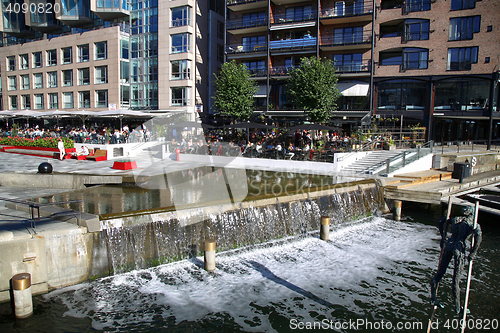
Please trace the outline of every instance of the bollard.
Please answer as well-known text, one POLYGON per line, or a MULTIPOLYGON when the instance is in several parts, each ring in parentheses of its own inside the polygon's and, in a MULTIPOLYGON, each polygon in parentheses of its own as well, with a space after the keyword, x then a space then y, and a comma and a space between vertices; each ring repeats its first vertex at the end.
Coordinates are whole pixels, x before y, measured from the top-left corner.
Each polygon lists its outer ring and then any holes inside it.
POLYGON ((321 216, 320 236, 320 239, 323 240, 329 240, 329 235, 330 221, 330 217, 326 216, 321 216))
POLYGON ((180 150, 178 147, 176 150, 176 161, 180 161, 180 150))
POLYGON ((32 294, 31 289, 31 277, 30 273, 21 273, 12 277, 12 288, 13 290, 15 317, 19 319, 27 318, 33 314, 32 294))
POLYGON ((204 249, 205 247, 204 254, 204 269, 208 271, 214 271, 215 269, 215 254, 216 244, 215 240, 211 239, 206 239, 205 242, 204 249))
POLYGON ((394 210, 393 215, 394 220, 399 221, 401 220, 402 205, 402 201, 398 200, 394 200, 394 210))

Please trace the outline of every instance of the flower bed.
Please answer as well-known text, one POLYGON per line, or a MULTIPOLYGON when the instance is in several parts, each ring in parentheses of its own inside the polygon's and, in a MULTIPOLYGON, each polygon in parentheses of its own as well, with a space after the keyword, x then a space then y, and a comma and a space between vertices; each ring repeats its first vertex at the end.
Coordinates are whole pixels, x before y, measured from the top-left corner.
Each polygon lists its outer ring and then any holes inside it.
MULTIPOLYGON (((35 147, 44 148, 53 148, 57 149, 58 138, 41 138, 31 139, 19 137, 13 137, 7 136, 9 137, 0 138, 0 145, 4 145, 20 147, 30 147, 37 148, 35 147)), ((64 147, 67 149, 74 148, 74 141, 68 138, 63 137, 64 147)))

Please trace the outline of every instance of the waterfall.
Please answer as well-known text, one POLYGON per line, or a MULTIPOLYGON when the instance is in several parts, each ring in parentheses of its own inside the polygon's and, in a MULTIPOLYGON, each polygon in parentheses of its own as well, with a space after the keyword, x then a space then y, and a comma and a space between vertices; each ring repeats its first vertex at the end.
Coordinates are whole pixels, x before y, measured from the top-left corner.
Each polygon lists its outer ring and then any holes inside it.
POLYGON ((305 234, 319 229, 321 215, 330 216, 332 228, 358 219, 370 215, 382 207, 383 197, 380 189, 376 184, 371 186, 359 185, 330 190, 328 194, 311 197, 312 192, 297 199, 284 197, 250 202, 232 206, 230 210, 212 207, 206 210, 195 209, 178 214, 171 212, 163 215, 161 220, 130 225, 130 221, 122 223, 111 223, 94 237, 94 246, 92 276, 122 273, 136 269, 140 269, 202 255, 204 239, 213 238, 217 243, 217 252, 257 244, 280 238, 305 234), (189 223, 194 214, 199 221, 200 213, 203 218, 198 223, 189 223))

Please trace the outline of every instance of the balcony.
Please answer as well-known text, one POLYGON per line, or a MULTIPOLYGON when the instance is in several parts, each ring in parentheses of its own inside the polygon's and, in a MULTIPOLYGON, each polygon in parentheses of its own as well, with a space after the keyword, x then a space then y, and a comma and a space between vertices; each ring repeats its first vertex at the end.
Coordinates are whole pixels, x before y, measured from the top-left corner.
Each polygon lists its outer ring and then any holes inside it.
POLYGON ((289 71, 296 67, 292 66, 275 66, 271 68, 270 69, 270 76, 275 77, 284 77, 289 75, 289 71))
POLYGON ((320 44, 321 50, 326 51, 349 49, 370 49, 372 40, 372 31, 364 31, 361 33, 352 33, 339 35, 329 36, 325 36, 321 37, 321 42, 320 44))
POLYGON ((326 8, 322 10, 320 17, 322 24, 339 24, 357 22, 371 22, 372 20, 373 7, 372 3, 358 3, 349 5, 342 3, 341 7, 340 5, 333 8, 326 8))
POLYGON ((315 48, 317 44, 317 38, 309 36, 310 37, 304 36, 303 38, 295 39, 277 40, 269 42, 269 47, 271 51, 289 50, 293 50, 310 49, 315 48))
POLYGON ((291 28, 295 28, 315 26, 316 25, 317 11, 311 11, 311 12, 298 15, 290 15, 285 14, 273 15, 271 22, 271 30, 275 30, 291 28))
POLYGON ((226 26, 228 31, 229 32, 234 35, 241 34, 246 34, 266 31, 268 22, 267 18, 264 18, 255 20, 244 19, 232 20, 228 21, 226 26))
POLYGON ((258 9, 263 8, 267 8, 268 4, 268 0, 227 0, 227 8, 233 11, 242 11, 258 9))
POLYGON ((351 62, 347 62, 340 64, 335 64, 335 67, 336 73, 346 74, 359 73, 370 73, 371 71, 371 61, 369 60, 364 60, 360 62, 355 61, 351 62))
POLYGON ((267 70, 264 68, 258 68, 256 69, 250 69, 248 70, 251 76, 255 78, 263 78, 267 77, 267 70))
POLYGON ((3 18, 3 25, 0 26, 0 31, 8 34, 14 37, 25 38, 29 37, 33 37, 35 32, 29 29, 29 27, 25 25, 25 15, 21 12, 16 14, 13 10, 11 13, 7 12, 5 8, 5 4, 3 4, 2 7, 4 11, 3 18))
POLYGON ((92 3, 92 11, 103 20, 112 20, 117 18, 126 17, 130 16, 130 6, 127 0, 98 0, 92 3))
POLYGON ((94 19, 90 9, 89 3, 83 0, 55 0, 55 5, 60 4, 60 11, 56 13, 56 18, 65 24, 71 27, 77 27, 85 24, 92 23, 94 19))
POLYGON ((233 45, 228 45, 226 49, 228 56, 232 58, 232 59, 237 58, 244 58, 258 56, 260 57, 266 54, 267 50, 267 44, 250 44, 246 45, 238 44, 231 44, 233 45))

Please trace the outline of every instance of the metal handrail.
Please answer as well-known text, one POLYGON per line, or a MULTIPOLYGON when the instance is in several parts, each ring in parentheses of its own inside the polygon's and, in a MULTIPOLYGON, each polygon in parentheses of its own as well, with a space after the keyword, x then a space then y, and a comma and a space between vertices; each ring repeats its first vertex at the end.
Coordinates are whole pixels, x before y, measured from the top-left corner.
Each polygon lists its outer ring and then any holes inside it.
MULTIPOLYGON (((38 210, 37 211, 37 218, 36 220, 40 221, 40 206, 44 206, 61 204, 72 203, 80 202, 84 201, 82 199, 76 200, 65 201, 49 203, 40 203, 28 201, 25 201, 14 199, 0 197, 0 200, 4 201, 15 202, 13 203, 28 205, 30 210, 31 219, 30 223, 32 228, 36 228, 35 218, 34 213, 34 209, 38 210)), ((77 219, 77 225, 80 226, 80 221, 81 220, 77 219)))
POLYGON ((385 142, 381 140, 376 140, 374 141, 368 141, 359 147, 355 149, 351 152, 347 154, 345 154, 341 156, 336 160, 339 162, 341 162, 347 158, 348 158, 356 154, 357 152, 369 150, 367 149, 370 148, 375 144, 385 142))

